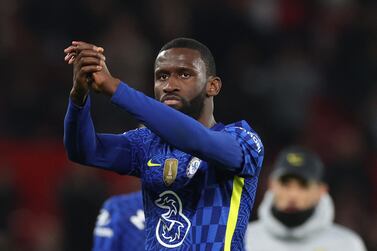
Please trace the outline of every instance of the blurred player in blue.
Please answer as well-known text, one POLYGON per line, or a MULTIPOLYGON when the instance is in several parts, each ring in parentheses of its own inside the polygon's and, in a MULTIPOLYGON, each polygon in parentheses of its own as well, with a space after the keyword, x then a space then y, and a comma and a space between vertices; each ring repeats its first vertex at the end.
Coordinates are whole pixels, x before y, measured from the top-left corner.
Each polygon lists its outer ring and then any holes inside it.
POLYGON ((145 240, 145 219, 142 201, 142 196, 141 192, 137 192, 129 194, 113 196, 107 200, 105 202, 98 216, 94 232, 94 239, 92 251, 140 251, 145 250, 144 246, 145 240))
POLYGON ((243 250, 243 240, 254 199, 264 154, 263 146, 258 136, 244 120, 226 125, 216 122, 214 116, 214 97, 219 94, 222 85, 221 80, 216 74, 215 62, 211 53, 205 45, 193 39, 179 38, 171 41, 162 47, 155 60, 154 73, 155 81, 154 85, 155 99, 146 96, 110 74, 105 62, 104 49, 88 43, 75 41, 65 50, 67 63, 73 64, 73 84, 64 126, 64 143, 70 159, 79 163, 110 170, 123 174, 135 176, 141 178, 146 222, 146 233, 145 250, 243 250), (111 102, 130 114, 147 127, 137 129, 121 134, 104 134, 96 133, 90 114, 90 97, 89 93, 90 89, 111 97, 111 102))

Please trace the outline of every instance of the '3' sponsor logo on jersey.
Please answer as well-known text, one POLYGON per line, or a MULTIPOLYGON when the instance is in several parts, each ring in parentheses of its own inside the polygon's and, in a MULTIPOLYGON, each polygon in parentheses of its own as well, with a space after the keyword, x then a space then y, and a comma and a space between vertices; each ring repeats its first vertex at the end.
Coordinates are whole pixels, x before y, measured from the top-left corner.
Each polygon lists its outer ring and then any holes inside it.
POLYGON ((178 247, 182 244, 188 233, 191 226, 191 223, 187 217, 183 214, 182 209, 182 204, 181 200, 175 192, 169 190, 160 194, 159 197, 155 202, 157 206, 166 212, 162 213, 156 227, 156 237, 159 243, 165 247, 172 248, 178 247))

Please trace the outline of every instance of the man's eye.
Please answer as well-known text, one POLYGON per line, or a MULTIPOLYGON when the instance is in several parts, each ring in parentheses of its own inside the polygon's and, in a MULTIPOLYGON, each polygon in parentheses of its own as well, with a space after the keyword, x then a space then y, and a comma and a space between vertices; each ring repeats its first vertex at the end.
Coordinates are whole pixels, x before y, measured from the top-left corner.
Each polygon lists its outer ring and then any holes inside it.
POLYGON ((160 80, 167 80, 169 76, 167 75, 169 74, 160 74, 158 78, 160 80))
POLYGON ((187 73, 181 73, 181 77, 183 78, 187 78, 191 77, 191 74, 187 73))

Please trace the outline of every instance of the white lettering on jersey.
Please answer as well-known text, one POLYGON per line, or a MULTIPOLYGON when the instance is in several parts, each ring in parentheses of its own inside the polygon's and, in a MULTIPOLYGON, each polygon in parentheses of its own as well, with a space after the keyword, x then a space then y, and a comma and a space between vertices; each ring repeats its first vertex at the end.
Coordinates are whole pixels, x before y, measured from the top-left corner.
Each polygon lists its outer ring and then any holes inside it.
POLYGON ((101 209, 100 213, 97 217, 97 220, 96 225, 99 226, 104 226, 108 225, 111 221, 111 216, 109 212, 105 209, 101 209))
POLYGON ((256 145, 257 149, 257 152, 260 153, 262 149, 262 144, 258 136, 255 134, 241 127, 235 127, 242 130, 246 132, 252 139, 256 145))
POLYGON ((111 238, 113 235, 113 231, 111 228, 107 227, 106 227, 111 221, 111 216, 109 212, 105 209, 101 209, 100 213, 97 218, 96 225, 95 230, 94 228, 94 233, 96 236, 103 237, 111 238))
POLYGON ((137 209, 136 215, 131 216, 129 220, 134 226, 140 230, 144 230, 145 228, 145 215, 143 210, 139 209, 138 211, 137 209))
POLYGON ((104 237, 109 238, 113 237, 114 233, 113 235, 113 230, 111 228, 105 227, 96 227, 94 230, 94 234, 99 237, 104 237))

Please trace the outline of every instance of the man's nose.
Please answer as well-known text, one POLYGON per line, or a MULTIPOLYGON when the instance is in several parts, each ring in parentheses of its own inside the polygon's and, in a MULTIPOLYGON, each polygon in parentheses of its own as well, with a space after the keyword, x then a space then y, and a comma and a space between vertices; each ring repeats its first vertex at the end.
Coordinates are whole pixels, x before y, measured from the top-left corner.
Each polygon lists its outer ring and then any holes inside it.
POLYGON ((287 194, 289 199, 294 201, 300 198, 300 191, 297 189, 289 189, 288 194, 287 194))
POLYGON ((179 91, 179 86, 177 82, 174 77, 172 77, 168 79, 165 84, 163 88, 163 91, 166 93, 174 92, 179 91))

